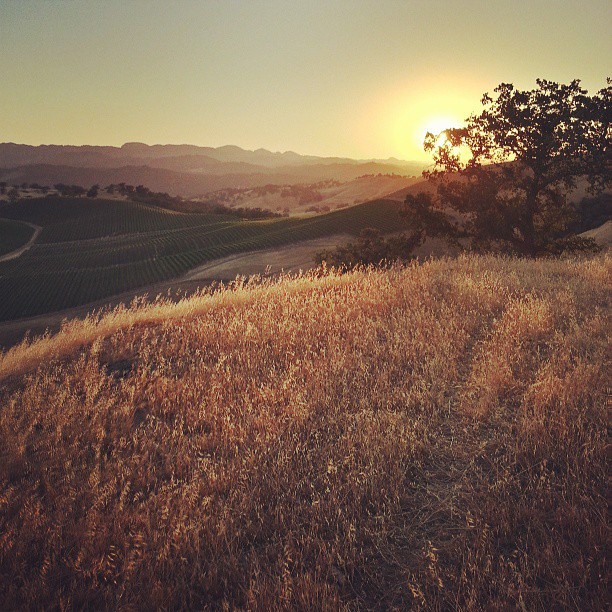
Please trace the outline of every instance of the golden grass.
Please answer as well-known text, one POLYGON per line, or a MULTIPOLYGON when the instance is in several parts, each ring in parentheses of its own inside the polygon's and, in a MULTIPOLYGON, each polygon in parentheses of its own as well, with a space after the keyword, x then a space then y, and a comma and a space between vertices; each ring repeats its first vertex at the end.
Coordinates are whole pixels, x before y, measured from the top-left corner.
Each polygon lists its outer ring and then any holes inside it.
POLYGON ((606 605, 606 450, 610 258, 601 256, 592 259, 536 262, 488 257, 465 257, 388 270, 307 276, 277 281, 238 282, 226 290, 171 303, 160 300, 66 324, 60 334, 24 343, 0 357, 0 608, 5 609, 43 608, 176 609, 404 609, 603 609, 606 605))

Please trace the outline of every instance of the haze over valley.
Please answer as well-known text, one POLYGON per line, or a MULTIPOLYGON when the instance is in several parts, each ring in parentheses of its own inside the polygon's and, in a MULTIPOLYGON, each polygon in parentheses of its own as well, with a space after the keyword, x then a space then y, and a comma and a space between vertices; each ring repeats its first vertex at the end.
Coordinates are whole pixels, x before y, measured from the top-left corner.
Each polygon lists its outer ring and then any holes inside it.
POLYGON ((292 152, 274 153, 262 149, 247 151, 235 146, 227 146, 215 148, 186 145, 158 145, 150 146, 139 143, 127 143, 120 147, 40 145, 36 147, 3 142, 0 146, 0 180, 16 184, 37 182, 43 184, 53 184, 59 182, 89 186, 96 183, 103 185, 114 183, 143 184, 154 190, 189 197, 224 188, 245 188, 270 184, 312 183, 332 179, 346 182, 367 174, 393 174, 412 176, 419 175, 426 165, 421 162, 406 162, 391 158, 387 160, 355 160, 344 158, 327 158, 300 155, 292 152))

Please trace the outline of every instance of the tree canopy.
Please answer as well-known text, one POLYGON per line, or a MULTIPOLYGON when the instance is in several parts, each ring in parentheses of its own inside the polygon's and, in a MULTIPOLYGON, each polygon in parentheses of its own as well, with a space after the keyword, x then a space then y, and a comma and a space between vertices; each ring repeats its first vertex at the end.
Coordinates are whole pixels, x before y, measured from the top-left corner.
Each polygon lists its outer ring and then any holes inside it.
POLYGON ((612 91, 610 78, 605 89, 590 96, 577 79, 565 85, 538 79, 536 89, 523 91, 505 82, 494 90, 494 95, 485 94, 482 99, 484 109, 480 114, 470 116, 463 128, 450 128, 439 134, 427 133, 423 147, 433 154, 433 169, 424 173, 435 186, 433 192, 406 196, 406 213, 415 234, 446 237, 450 242, 479 250, 495 249, 532 257, 594 247, 593 241, 568 234, 568 229, 577 224, 581 209, 575 198, 568 197, 576 188, 587 187, 592 195, 610 187, 610 120, 612 112, 612 91))

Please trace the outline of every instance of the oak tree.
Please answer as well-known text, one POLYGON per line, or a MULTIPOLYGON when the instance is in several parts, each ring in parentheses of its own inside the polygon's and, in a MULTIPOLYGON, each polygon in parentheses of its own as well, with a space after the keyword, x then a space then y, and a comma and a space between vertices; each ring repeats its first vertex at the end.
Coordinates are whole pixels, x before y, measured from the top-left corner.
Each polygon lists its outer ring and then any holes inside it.
POLYGON ((590 96, 577 79, 566 85, 538 79, 536 89, 523 91, 505 82, 494 90, 494 95, 485 94, 482 99, 484 111, 468 118, 464 127, 450 128, 439 134, 427 133, 423 147, 433 154, 433 169, 425 173, 435 187, 431 192, 407 196, 405 211, 414 232, 422 235, 445 237, 452 243, 477 250, 499 250, 531 257, 594 247, 593 241, 567 233, 569 228, 576 224, 581 209, 570 193, 580 187, 587 187, 591 194, 610 188, 611 82, 609 78, 606 88, 590 96))

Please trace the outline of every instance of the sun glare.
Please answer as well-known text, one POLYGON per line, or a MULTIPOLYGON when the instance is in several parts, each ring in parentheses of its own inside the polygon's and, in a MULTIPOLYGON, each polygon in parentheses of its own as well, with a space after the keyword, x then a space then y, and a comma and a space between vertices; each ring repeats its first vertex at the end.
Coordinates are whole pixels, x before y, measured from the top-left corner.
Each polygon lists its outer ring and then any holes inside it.
POLYGON ((459 122, 455 119, 450 118, 446 116, 442 116, 438 117, 434 117, 427 120, 421 127, 418 135, 421 142, 424 140, 426 134, 430 132, 437 136, 447 129, 459 127, 459 122))
POLYGON ((407 159, 430 161, 431 155, 423 150, 423 143, 427 131, 437 134, 448 128, 463 127, 465 118, 474 112, 474 98, 478 96, 473 93, 472 89, 480 90, 482 86, 455 80, 448 78, 443 83, 426 80, 392 89, 377 97, 372 107, 369 119, 370 125, 375 125, 379 133, 386 141, 388 149, 393 151, 395 155, 407 159))

